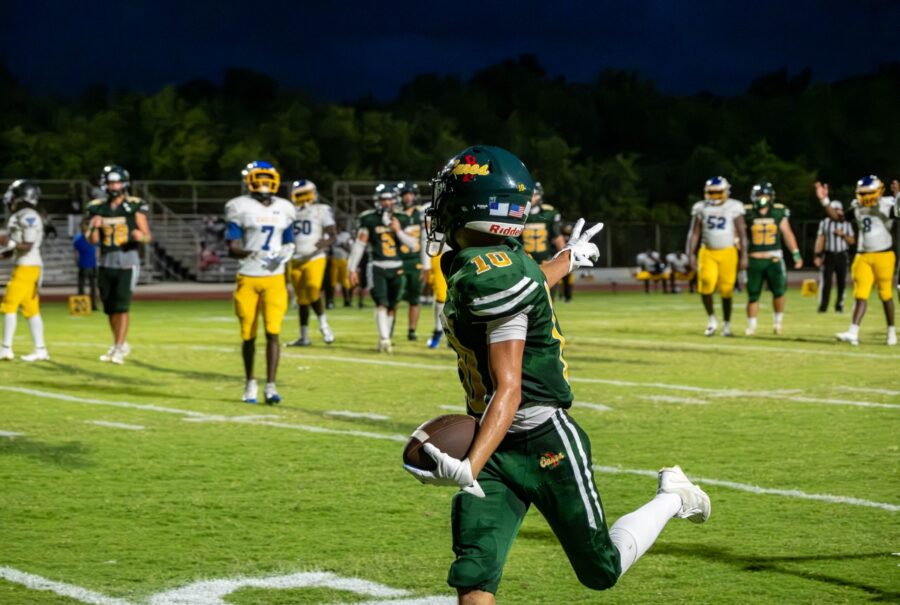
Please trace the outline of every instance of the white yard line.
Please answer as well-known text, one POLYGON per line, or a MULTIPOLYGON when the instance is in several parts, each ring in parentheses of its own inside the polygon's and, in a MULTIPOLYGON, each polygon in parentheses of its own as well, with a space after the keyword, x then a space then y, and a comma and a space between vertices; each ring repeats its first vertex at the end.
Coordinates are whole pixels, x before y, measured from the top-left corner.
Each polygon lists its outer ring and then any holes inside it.
POLYGON ((0 567, 0 578, 16 584, 20 584, 32 590, 47 591, 84 603, 94 605, 133 605, 128 601, 111 597, 74 585, 55 581, 7 567, 0 567))
POLYGON ((660 403, 684 404, 699 405, 705 405, 709 403, 704 400, 693 398, 662 395, 640 395, 639 398, 642 399, 660 403))
POLYGON ((24 436, 24 434, 23 433, 8 431, 0 430, 0 437, 7 437, 11 438, 13 437, 24 436))
POLYGON ((613 410, 614 409, 603 404, 591 403, 587 402, 573 401, 573 406, 580 408, 592 409, 592 410, 604 412, 613 410))
POLYGON ((676 341, 661 342, 657 340, 601 337, 587 337, 574 335, 566 339, 572 344, 584 343, 607 344, 621 344, 641 346, 649 349, 664 350, 670 350, 689 349, 708 352, 716 350, 739 351, 759 351, 777 354, 821 355, 845 357, 886 359, 900 361, 900 354, 876 353, 863 352, 856 350, 832 350, 841 348, 842 344, 824 345, 830 347, 813 349, 809 348, 783 347, 743 344, 736 344, 700 343, 676 341))
POLYGON ((442 409, 459 413, 466 413, 466 409, 465 406, 444 405, 440 405, 439 408, 442 409))
POLYGON ((311 360, 317 360, 336 361, 344 363, 353 363, 367 365, 378 365, 392 367, 400 367, 439 371, 457 371, 456 365, 446 365, 426 364, 378 359, 370 359, 354 357, 347 357, 331 355, 320 355, 289 353, 283 352, 281 356, 289 358, 311 360))
POLYGON ((330 416, 352 418, 357 418, 373 420, 388 420, 391 418, 385 415, 367 412, 358 412, 339 410, 335 410, 333 411, 325 411, 324 414, 330 416))
POLYGON ((88 420, 84 422, 86 423, 101 426, 103 427, 116 428, 127 430, 136 431, 145 430, 146 427, 139 425, 105 421, 101 420, 88 420))
POLYGON ((135 409, 188 416, 198 417, 205 416, 203 413, 194 411, 149 404, 141 404, 129 402, 104 400, 89 398, 85 398, 64 394, 25 388, 0 385, 0 391, 15 392, 50 399, 54 399, 76 403, 100 405, 114 407, 135 409))
POLYGON ((894 396, 900 395, 900 390, 896 390, 877 388, 852 387, 846 386, 839 386, 835 389, 850 392, 856 392, 880 394, 894 396))
MULTIPOLYGON (((892 512, 900 511, 900 505, 872 501, 853 497, 824 494, 812 494, 793 489, 788 490, 772 488, 766 488, 754 485, 722 480, 689 476, 691 480, 699 484, 713 485, 756 494, 775 495, 791 498, 820 501, 831 503, 876 508, 892 512)), ((658 471, 638 469, 630 469, 598 465, 594 465, 593 469, 597 472, 612 474, 628 474, 652 477, 657 478, 658 471)))

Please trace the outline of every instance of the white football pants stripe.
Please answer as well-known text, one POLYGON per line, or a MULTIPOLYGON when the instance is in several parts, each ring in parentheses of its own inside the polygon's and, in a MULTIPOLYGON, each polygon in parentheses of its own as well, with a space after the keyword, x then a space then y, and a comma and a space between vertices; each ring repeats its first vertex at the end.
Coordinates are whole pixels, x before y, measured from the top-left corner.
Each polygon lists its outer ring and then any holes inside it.
POLYGON ((579 468, 570 443, 568 436, 562 427, 559 420, 560 414, 558 413, 550 417, 564 446, 567 455, 572 464, 573 471, 582 501, 587 514, 588 523, 591 528, 597 530, 597 525, 594 513, 583 482, 583 474, 579 468))

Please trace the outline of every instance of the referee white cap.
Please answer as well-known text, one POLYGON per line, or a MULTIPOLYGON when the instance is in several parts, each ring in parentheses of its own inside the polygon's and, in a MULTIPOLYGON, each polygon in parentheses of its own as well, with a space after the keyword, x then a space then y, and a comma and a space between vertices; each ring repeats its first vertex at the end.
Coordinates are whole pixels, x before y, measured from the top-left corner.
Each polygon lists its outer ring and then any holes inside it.
POLYGON ((835 209, 839 210, 843 210, 843 206, 842 202, 835 200, 830 202, 830 206, 835 209))

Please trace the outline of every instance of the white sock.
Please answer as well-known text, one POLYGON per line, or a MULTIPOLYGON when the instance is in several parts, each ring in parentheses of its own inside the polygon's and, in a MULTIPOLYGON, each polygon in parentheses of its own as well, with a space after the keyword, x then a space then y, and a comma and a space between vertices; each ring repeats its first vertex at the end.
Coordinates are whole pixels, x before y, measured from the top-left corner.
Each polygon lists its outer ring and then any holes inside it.
POLYGON ((710 325, 715 325, 717 324, 717 320, 715 315, 714 314, 710 314, 708 320, 710 325))
POLYGON ((757 317, 751 317, 749 318, 748 319, 748 327, 754 330, 757 326, 757 317))
POLYGON ((3 315, 3 347, 8 348, 12 348, 13 340, 16 328, 17 318, 17 313, 9 313, 3 315))
POLYGON ((35 349, 45 349, 46 347, 44 337, 44 327, 41 314, 38 314, 29 318, 29 326, 34 343, 35 349))
POLYGON ((730 321, 723 321, 723 329, 729 329, 730 327, 730 321))
POLYGON ((894 337, 896 334, 896 330, 895 326, 888 326, 888 335, 891 336, 893 335, 894 337))
POLYGON ((443 332, 443 325, 441 321, 441 315, 444 309, 445 303, 441 302, 434 302, 434 316, 435 324, 434 331, 439 332, 443 332))
POLYGON ((276 392, 276 384, 273 382, 267 382, 265 386, 265 392, 268 393, 276 392))
POLYGON ((851 324, 848 330, 848 333, 854 336, 858 336, 859 330, 859 325, 853 324, 851 324))
POLYGON ((668 521, 679 511, 682 505, 681 498, 676 494, 662 493, 656 495, 652 500, 638 509, 619 518, 612 526, 609 531, 610 538, 620 552, 621 564, 621 574, 625 573, 650 547, 655 541, 668 521))
POLYGON ((322 314, 318 316, 319 326, 321 330, 328 329, 329 325, 326 314, 323 312, 322 314))
POLYGON ((378 307, 375 312, 376 326, 381 340, 386 340, 390 338, 390 320, 387 313, 387 309, 383 307, 378 307))
POLYGON ((308 338, 308 326, 301 326, 301 330, 300 333, 301 339, 305 339, 304 340, 308 338))
POLYGON ((783 317, 784 313, 775 312, 774 315, 774 323, 777 325, 781 325, 783 321, 783 317))

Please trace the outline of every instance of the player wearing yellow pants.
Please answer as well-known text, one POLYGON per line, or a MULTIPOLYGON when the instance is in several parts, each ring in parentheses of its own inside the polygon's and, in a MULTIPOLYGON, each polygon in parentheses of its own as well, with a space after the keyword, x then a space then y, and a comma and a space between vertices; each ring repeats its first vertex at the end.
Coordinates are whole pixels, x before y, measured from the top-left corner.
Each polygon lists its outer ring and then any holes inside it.
POLYGON ((427 343, 429 348, 437 348, 443 336, 443 326, 441 321, 441 317, 447 298, 448 287, 446 279, 441 268, 441 260, 444 256, 443 252, 435 258, 430 258, 425 262, 430 262, 429 282, 431 286, 434 299, 433 309, 434 311, 434 330, 432 336, 427 343))
POLYGON ((291 261, 289 265, 289 277, 297 298, 297 304, 302 305, 309 305, 320 299, 327 261, 325 256, 306 261, 291 261))
POLYGON ((717 289, 722 299, 723 321, 722 336, 733 336, 730 323, 733 293, 738 270, 746 269, 748 263, 746 226, 744 218, 745 208, 741 202, 730 198, 730 184, 724 177, 718 176, 705 181, 704 200, 697 202, 692 209, 693 218, 686 252, 690 259, 690 269, 698 268, 698 288, 709 320, 704 335, 713 336, 718 328, 718 322, 714 312, 713 295, 717 289), (737 240, 740 248, 734 247, 737 240), (702 243, 698 256, 698 246, 702 243))
POLYGON ((340 284, 343 292, 349 293, 351 287, 349 279, 348 262, 346 258, 332 258, 332 270, 330 283, 333 289, 340 284))
POLYGON ((38 293, 42 269, 42 259, 40 249, 43 238, 43 222, 37 211, 37 206, 41 193, 37 185, 24 180, 17 180, 12 183, 3 198, 5 204, 9 206, 12 212, 7 225, 9 239, 0 245, 0 258, 15 257, 15 265, 0 307, 3 319, 2 345, 0 349, 0 360, 14 360, 12 348, 16 326, 18 309, 22 307, 23 315, 28 321, 35 348, 33 353, 21 357, 22 361, 32 362, 50 359, 45 345, 38 293))
POLYGON ((259 277, 238 274, 236 278, 236 287, 234 295, 235 312, 240 322, 241 340, 246 341, 255 339, 258 329, 258 315, 262 314, 266 334, 279 335, 288 306, 288 296, 283 277, 279 275, 259 277))
POLYGON ((276 404, 282 401, 275 384, 280 354, 279 337, 285 312, 288 306, 288 298, 285 280, 285 265, 294 253, 293 226, 297 211, 292 203, 275 195, 280 185, 280 176, 276 168, 265 161, 255 161, 247 165, 243 173, 247 194, 232 199, 225 206, 227 227, 226 236, 230 256, 239 260, 234 297, 235 311, 240 323, 243 361, 246 381, 242 401, 255 404, 258 397, 258 386, 254 374, 255 345, 258 315, 262 312, 265 325, 266 349, 266 382, 264 392, 265 404, 276 404))
MULTIPOLYGON (((851 324, 846 332, 836 334, 836 339, 855 345, 859 345, 859 329, 872 288, 877 285, 879 297, 882 301, 887 325, 887 346, 897 345, 893 296, 894 271, 896 260, 892 233, 894 220, 898 217, 897 202, 894 197, 884 195, 884 185, 876 175, 868 175, 857 181, 855 198, 851 205, 851 212, 858 226, 857 254, 851 268, 854 285, 854 306, 851 324)), ((828 196, 828 184, 816 183, 816 193, 831 220, 839 220, 837 209, 832 206, 828 196)))

